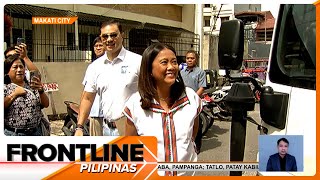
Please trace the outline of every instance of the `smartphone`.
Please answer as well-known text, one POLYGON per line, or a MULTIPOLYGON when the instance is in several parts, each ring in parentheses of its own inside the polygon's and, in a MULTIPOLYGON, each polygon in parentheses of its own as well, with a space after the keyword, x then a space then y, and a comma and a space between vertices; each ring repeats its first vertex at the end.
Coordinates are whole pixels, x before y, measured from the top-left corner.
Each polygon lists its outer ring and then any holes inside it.
POLYGON ((17 45, 20 45, 21 43, 25 43, 25 39, 23 38, 17 38, 17 45))
POLYGON ((31 82, 33 78, 36 77, 40 78, 40 74, 39 71, 30 71, 30 80, 31 82))

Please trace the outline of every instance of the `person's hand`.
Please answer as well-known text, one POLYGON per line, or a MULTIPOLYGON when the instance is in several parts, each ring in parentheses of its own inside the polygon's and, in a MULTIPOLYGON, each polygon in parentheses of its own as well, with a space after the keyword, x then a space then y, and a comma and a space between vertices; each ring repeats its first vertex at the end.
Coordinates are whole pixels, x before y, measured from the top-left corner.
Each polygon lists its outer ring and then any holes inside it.
POLYGON ((31 81, 30 86, 32 89, 40 91, 40 92, 43 91, 43 86, 39 77, 35 76, 34 75, 30 81, 30 83, 31 81))
POLYGON ((15 92, 13 92, 15 96, 22 96, 26 94, 26 90, 22 87, 21 86, 17 86, 14 91, 15 92))
POLYGON ((79 129, 76 129, 75 132, 74 136, 83 136, 83 130, 79 129))
POLYGON ((16 53, 17 52, 19 55, 20 53, 20 58, 23 59, 26 57, 27 57, 27 45, 24 43, 19 44, 21 45, 15 46, 16 53))

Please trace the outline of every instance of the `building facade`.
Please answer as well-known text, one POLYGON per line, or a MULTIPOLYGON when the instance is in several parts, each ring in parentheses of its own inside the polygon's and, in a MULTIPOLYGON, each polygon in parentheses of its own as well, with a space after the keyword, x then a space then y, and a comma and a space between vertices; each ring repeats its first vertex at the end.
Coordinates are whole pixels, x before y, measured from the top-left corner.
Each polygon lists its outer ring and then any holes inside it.
POLYGON ((202 52, 203 56, 203 60, 202 69, 212 69, 217 70, 219 69, 218 60, 218 44, 220 27, 222 22, 230 20, 235 19, 235 14, 242 12, 254 12, 261 11, 261 4, 203 4, 203 30, 204 34, 203 41, 203 50, 202 52))
POLYGON ((153 39, 172 45, 176 50, 179 57, 183 57, 187 50, 192 49, 199 51, 199 35, 194 33, 194 12, 195 7, 191 4, 184 5, 164 4, 140 4, 136 5, 132 4, 93 4, 89 5, 85 4, 34 4, 30 5, 18 4, 7 4, 4 8, 5 13, 11 17, 13 23, 13 27, 9 36, 4 37, 7 46, 11 46, 15 45, 17 37, 24 37, 28 46, 28 54, 30 58, 37 62, 59 62, 82 61, 90 61, 93 48, 92 45, 93 40, 100 34, 100 25, 105 21, 112 19, 117 19, 122 23, 125 36, 123 45, 128 49, 140 55, 153 39), (31 18, 36 16, 56 16, 77 16, 78 20, 73 25, 32 25, 31 18))
POLYGON ((222 22, 229 20, 231 20, 235 18, 235 14, 245 11, 254 12, 261 11, 261 5, 259 4, 204 4, 203 9, 204 27, 203 27, 205 35, 206 34, 219 34, 220 27, 222 22))

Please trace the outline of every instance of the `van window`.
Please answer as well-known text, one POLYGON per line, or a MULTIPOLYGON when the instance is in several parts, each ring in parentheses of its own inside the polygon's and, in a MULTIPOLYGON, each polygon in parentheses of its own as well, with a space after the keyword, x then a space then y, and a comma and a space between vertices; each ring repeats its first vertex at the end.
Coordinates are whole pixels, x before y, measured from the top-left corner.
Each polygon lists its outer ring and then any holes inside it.
POLYGON ((316 90, 315 89, 316 73, 316 49, 315 45, 316 41, 316 15, 315 6, 311 4, 307 5, 300 4, 298 5, 282 5, 280 9, 278 20, 276 28, 270 63, 269 77, 272 82, 283 84, 290 86, 316 90))

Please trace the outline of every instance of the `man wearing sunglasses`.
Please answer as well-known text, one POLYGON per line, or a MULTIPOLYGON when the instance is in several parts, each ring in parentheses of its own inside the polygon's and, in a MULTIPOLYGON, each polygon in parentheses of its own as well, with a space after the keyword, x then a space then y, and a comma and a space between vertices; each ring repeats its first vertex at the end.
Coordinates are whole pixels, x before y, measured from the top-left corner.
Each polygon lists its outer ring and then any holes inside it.
POLYGON ((124 135, 125 119, 122 113, 125 103, 130 96, 137 91, 138 74, 139 74, 141 60, 141 56, 125 49, 122 44, 124 33, 121 24, 117 21, 111 20, 102 24, 100 37, 106 48, 106 53, 91 64, 86 71, 86 78, 87 78, 81 100, 77 127, 75 133, 76 136, 83 136, 83 125, 88 116, 96 94, 100 95, 100 108, 103 114, 103 119, 101 119, 101 124, 103 124, 103 135, 108 136, 113 136, 124 135))

